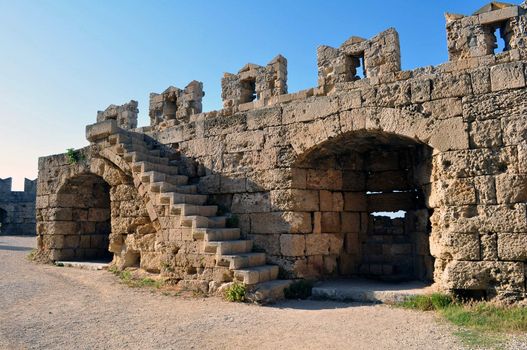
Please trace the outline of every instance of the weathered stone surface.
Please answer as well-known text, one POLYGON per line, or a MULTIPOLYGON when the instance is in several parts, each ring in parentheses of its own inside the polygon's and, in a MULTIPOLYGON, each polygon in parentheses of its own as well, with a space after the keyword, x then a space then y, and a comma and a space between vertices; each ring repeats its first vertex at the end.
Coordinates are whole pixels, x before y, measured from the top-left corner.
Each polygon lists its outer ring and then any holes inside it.
POLYGON ((99 122, 86 128, 90 146, 79 151, 83 160, 71 165, 64 154, 39 159, 36 210, 39 249, 51 258, 89 259, 103 254, 119 268, 138 266, 207 293, 238 279, 250 285, 278 277, 276 265, 289 277, 374 277, 393 281, 415 279, 435 283, 444 290, 461 289, 482 291, 488 296, 524 298, 526 292, 524 271, 527 224, 527 128, 527 101, 525 52, 527 15, 516 6, 491 5, 470 16, 447 16, 448 63, 401 72, 398 32, 391 28, 368 40, 353 36, 337 48, 322 46, 317 50, 318 86, 287 94, 287 60, 279 55, 264 66, 248 63, 235 74, 226 73, 222 80, 223 110, 202 113, 203 85, 195 80, 182 90, 171 86, 162 93, 150 95, 150 127, 131 130, 138 105, 111 106, 97 117, 99 122), (494 55, 497 25, 505 42, 505 51, 494 55))
POLYGON ((527 201, 527 175, 517 175, 503 174, 496 177, 496 192, 498 203, 523 203, 527 201))
POLYGON ((280 250, 282 255, 287 256, 302 256, 305 254, 306 244, 305 235, 288 234, 284 234, 280 236, 280 250))
POLYGON ((497 238, 498 253, 498 257, 502 260, 511 261, 527 261, 527 233, 498 233, 497 238))
POLYGON ((491 83, 491 87, 492 91, 498 91, 508 89, 520 88, 525 86, 525 78, 523 68, 523 63, 519 62, 517 63, 510 63, 498 65, 491 67, 490 71, 491 83))

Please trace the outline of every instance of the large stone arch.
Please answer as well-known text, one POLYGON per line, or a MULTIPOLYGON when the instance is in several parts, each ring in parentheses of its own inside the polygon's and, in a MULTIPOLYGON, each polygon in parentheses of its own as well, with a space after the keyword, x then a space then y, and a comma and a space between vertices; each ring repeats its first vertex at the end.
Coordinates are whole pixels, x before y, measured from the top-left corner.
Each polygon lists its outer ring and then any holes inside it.
POLYGON ((310 122, 293 124, 291 128, 290 141, 296 155, 302 154, 314 147, 340 135, 352 132, 374 132, 391 134, 410 139, 416 142, 426 144, 438 151, 444 151, 468 148, 467 141, 463 134, 466 128, 461 118, 440 119, 432 118, 424 113, 399 108, 363 107, 349 110, 343 110, 338 113, 316 119, 310 122))
POLYGON ((433 261, 429 247, 431 209, 427 206, 431 183, 433 149, 419 139, 376 129, 359 129, 342 133, 330 138, 326 137, 297 156, 292 166, 292 172, 306 178, 304 187, 292 190, 290 201, 296 204, 296 209, 307 212, 312 219, 312 231, 305 235, 305 269, 297 272, 310 276, 361 276, 392 281, 409 280, 431 281, 433 277, 433 261))

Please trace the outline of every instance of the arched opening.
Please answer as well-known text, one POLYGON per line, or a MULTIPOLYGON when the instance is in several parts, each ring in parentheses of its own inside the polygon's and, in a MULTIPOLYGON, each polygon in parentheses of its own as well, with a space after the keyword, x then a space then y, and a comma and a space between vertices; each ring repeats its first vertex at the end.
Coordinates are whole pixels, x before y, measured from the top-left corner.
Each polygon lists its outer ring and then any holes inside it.
POLYGON ((5 234, 7 233, 6 229, 7 221, 7 213, 5 209, 0 208, 0 234, 5 234))
POLYGON ((430 226, 429 219, 432 211, 426 207, 426 194, 430 184, 432 148, 405 137, 381 132, 363 131, 346 134, 329 140, 312 149, 298 159, 295 166, 306 173, 306 190, 319 192, 319 212, 312 212, 313 232, 306 236, 306 254, 310 273, 325 277, 354 276, 390 281, 431 281, 433 277, 433 261, 429 247, 430 226))
POLYGON ((65 259, 88 261, 111 261, 112 255, 109 251, 109 236, 111 231, 110 186, 99 176, 92 174, 82 174, 70 179, 62 186, 57 195, 57 206, 54 210, 53 216, 55 227, 54 235, 63 236, 58 241, 60 252, 59 256, 65 259))

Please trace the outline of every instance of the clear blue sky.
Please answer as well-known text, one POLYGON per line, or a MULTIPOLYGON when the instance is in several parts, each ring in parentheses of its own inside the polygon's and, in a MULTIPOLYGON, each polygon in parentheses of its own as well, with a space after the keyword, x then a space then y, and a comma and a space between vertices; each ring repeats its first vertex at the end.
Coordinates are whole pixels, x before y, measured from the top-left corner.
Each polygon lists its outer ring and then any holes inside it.
POLYGON ((66 148, 86 146, 84 134, 85 125, 95 122, 96 111, 104 109, 110 104, 121 104, 132 99, 139 100, 140 117, 139 125, 148 125, 148 96, 150 92, 160 92, 170 85, 183 87, 193 79, 204 81, 204 111, 221 108, 221 78, 224 72, 236 72, 247 62, 265 64, 280 52, 288 59, 288 84, 290 93, 315 86, 317 80, 316 47, 323 44, 337 46, 353 35, 368 38, 390 27, 395 27, 400 35, 403 70, 447 61, 444 12, 470 14, 488 2, 475 0, 333 1, 306 0, 302 1, 208 1, 54 0, 0 0, 0 178, 14 177, 15 189, 22 189, 23 177, 35 178, 37 174, 37 157, 64 152, 66 148))

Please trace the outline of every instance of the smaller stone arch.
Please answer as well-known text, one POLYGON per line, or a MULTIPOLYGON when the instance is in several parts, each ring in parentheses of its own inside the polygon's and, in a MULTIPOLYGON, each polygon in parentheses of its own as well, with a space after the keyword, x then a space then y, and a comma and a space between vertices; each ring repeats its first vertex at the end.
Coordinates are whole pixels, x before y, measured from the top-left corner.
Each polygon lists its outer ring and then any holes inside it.
POLYGON ((88 261, 93 260, 109 261, 113 258, 109 250, 109 239, 111 231, 111 213, 110 186, 101 176, 86 172, 67 178, 58 190, 55 205, 51 210, 51 226, 53 227, 52 244, 56 251, 54 260, 62 260, 67 259, 88 261))

